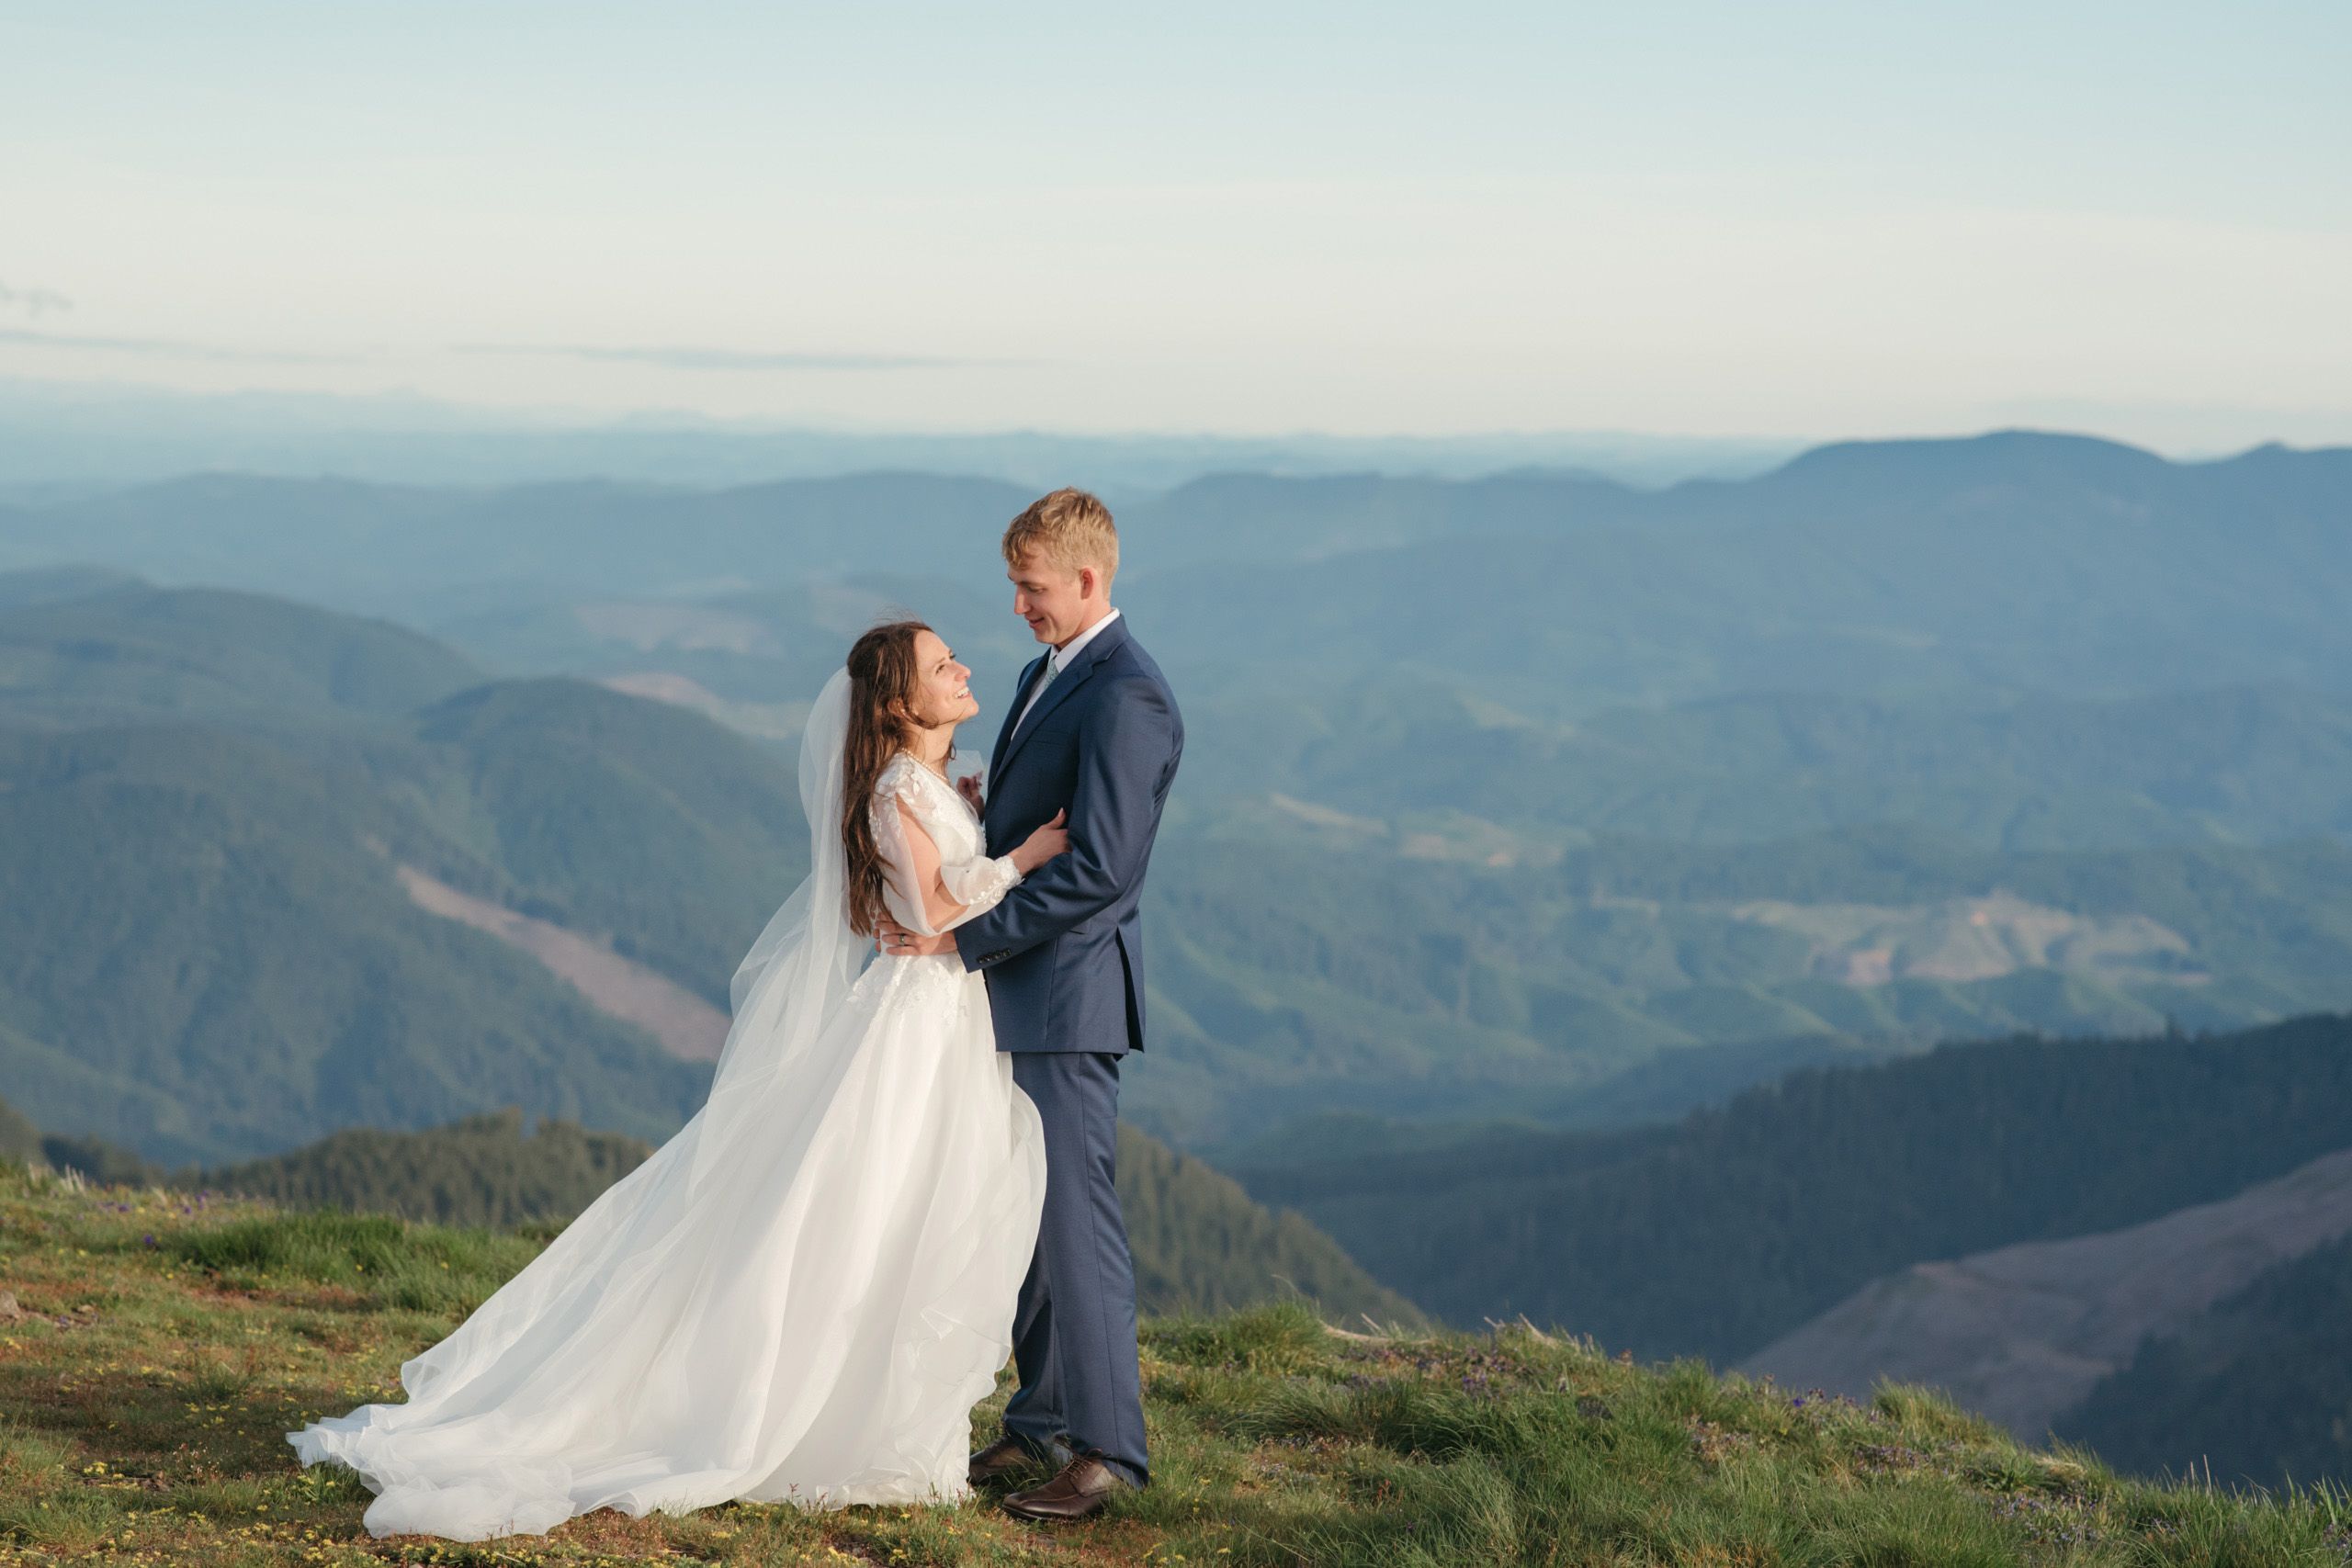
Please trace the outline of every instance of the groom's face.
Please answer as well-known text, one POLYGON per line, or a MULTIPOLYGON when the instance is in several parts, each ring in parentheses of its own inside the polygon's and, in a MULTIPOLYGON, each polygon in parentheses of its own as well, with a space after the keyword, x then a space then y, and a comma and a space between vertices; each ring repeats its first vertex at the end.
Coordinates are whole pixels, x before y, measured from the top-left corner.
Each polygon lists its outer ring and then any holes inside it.
POLYGON ((1107 610, 1107 592, 1099 570, 1089 567, 1069 572, 1034 547, 1023 551, 1019 560, 1009 567, 1007 576, 1015 588, 1014 609, 1027 622, 1038 641, 1058 647, 1100 618, 1107 610))

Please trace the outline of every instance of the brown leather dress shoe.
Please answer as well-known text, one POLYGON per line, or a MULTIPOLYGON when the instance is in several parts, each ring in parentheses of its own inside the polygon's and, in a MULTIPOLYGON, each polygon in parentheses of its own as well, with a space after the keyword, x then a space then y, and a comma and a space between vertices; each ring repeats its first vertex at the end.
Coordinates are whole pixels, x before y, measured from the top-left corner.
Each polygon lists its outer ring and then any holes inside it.
POLYGON ((1133 1485, 1096 1455, 1082 1455, 1076 1458, 1043 1484, 1006 1495, 1001 1505, 1007 1512, 1023 1518, 1049 1522, 1069 1522, 1086 1518, 1103 1510, 1114 1493, 1133 1489, 1133 1485))

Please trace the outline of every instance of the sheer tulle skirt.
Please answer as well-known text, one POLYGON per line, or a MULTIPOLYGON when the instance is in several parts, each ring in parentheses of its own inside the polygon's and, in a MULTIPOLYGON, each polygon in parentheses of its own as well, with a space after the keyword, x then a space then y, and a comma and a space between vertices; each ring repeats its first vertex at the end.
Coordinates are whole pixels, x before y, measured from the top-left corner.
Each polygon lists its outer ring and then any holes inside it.
POLYGON ((876 960, 815 1046, 759 1087, 755 1113, 721 1118, 729 1146, 701 1149, 702 1184, 688 1191, 709 1108, 587 1210, 447 1337, 401 1367, 404 1404, 370 1404, 288 1435, 303 1465, 331 1460, 351 1466, 378 1495, 366 1515, 370 1530, 472 1540, 544 1530, 594 1507, 682 1512, 739 1497, 820 1507, 953 1499, 965 1494, 969 1415, 1008 1358, 1014 1299, 1034 1248, 1046 1174, 1038 1116, 993 1044, 983 980, 949 956, 876 960))

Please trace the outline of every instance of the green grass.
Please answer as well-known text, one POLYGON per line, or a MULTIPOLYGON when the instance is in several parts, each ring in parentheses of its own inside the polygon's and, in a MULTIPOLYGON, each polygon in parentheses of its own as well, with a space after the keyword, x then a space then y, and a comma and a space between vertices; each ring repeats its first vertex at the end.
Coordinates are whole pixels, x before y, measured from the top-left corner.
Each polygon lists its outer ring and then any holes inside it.
POLYGON ((365 1534, 366 1491, 345 1472, 298 1469, 280 1435, 306 1419, 391 1393, 395 1371, 530 1257, 541 1234, 465 1230, 72 1182, 13 1167, 0 1172, 0 1281, 24 1311, 0 1325, 0 1562, 584 1564, 612 1562, 1241 1565, 1398 1568, 1526 1563, 1764 1568, 2028 1564, 2222 1568, 2352 1563, 2352 1499, 2335 1490, 2268 1495, 2120 1479, 2086 1454, 2034 1452, 1930 1394, 1889 1388, 1868 1406, 1712 1374, 1695 1361, 1645 1368, 1580 1339, 1518 1325, 1478 1335, 1359 1337, 1329 1329, 1302 1303, 1149 1323, 1143 1349, 1157 1483, 1092 1525, 1050 1531, 1020 1525, 987 1505, 804 1515, 787 1506, 729 1506, 679 1518, 593 1514, 544 1537, 471 1545, 365 1534))

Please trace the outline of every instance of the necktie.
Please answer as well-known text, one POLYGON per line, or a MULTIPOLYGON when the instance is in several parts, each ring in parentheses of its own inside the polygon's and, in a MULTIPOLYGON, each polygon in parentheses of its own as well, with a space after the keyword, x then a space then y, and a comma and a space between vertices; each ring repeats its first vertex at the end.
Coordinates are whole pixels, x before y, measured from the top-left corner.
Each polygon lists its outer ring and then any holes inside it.
POLYGON ((1058 672, 1058 661, 1055 655, 1049 654, 1046 659, 1044 669, 1037 680, 1023 709, 1021 718, 1024 722, 1027 716, 1035 706, 1058 672))

